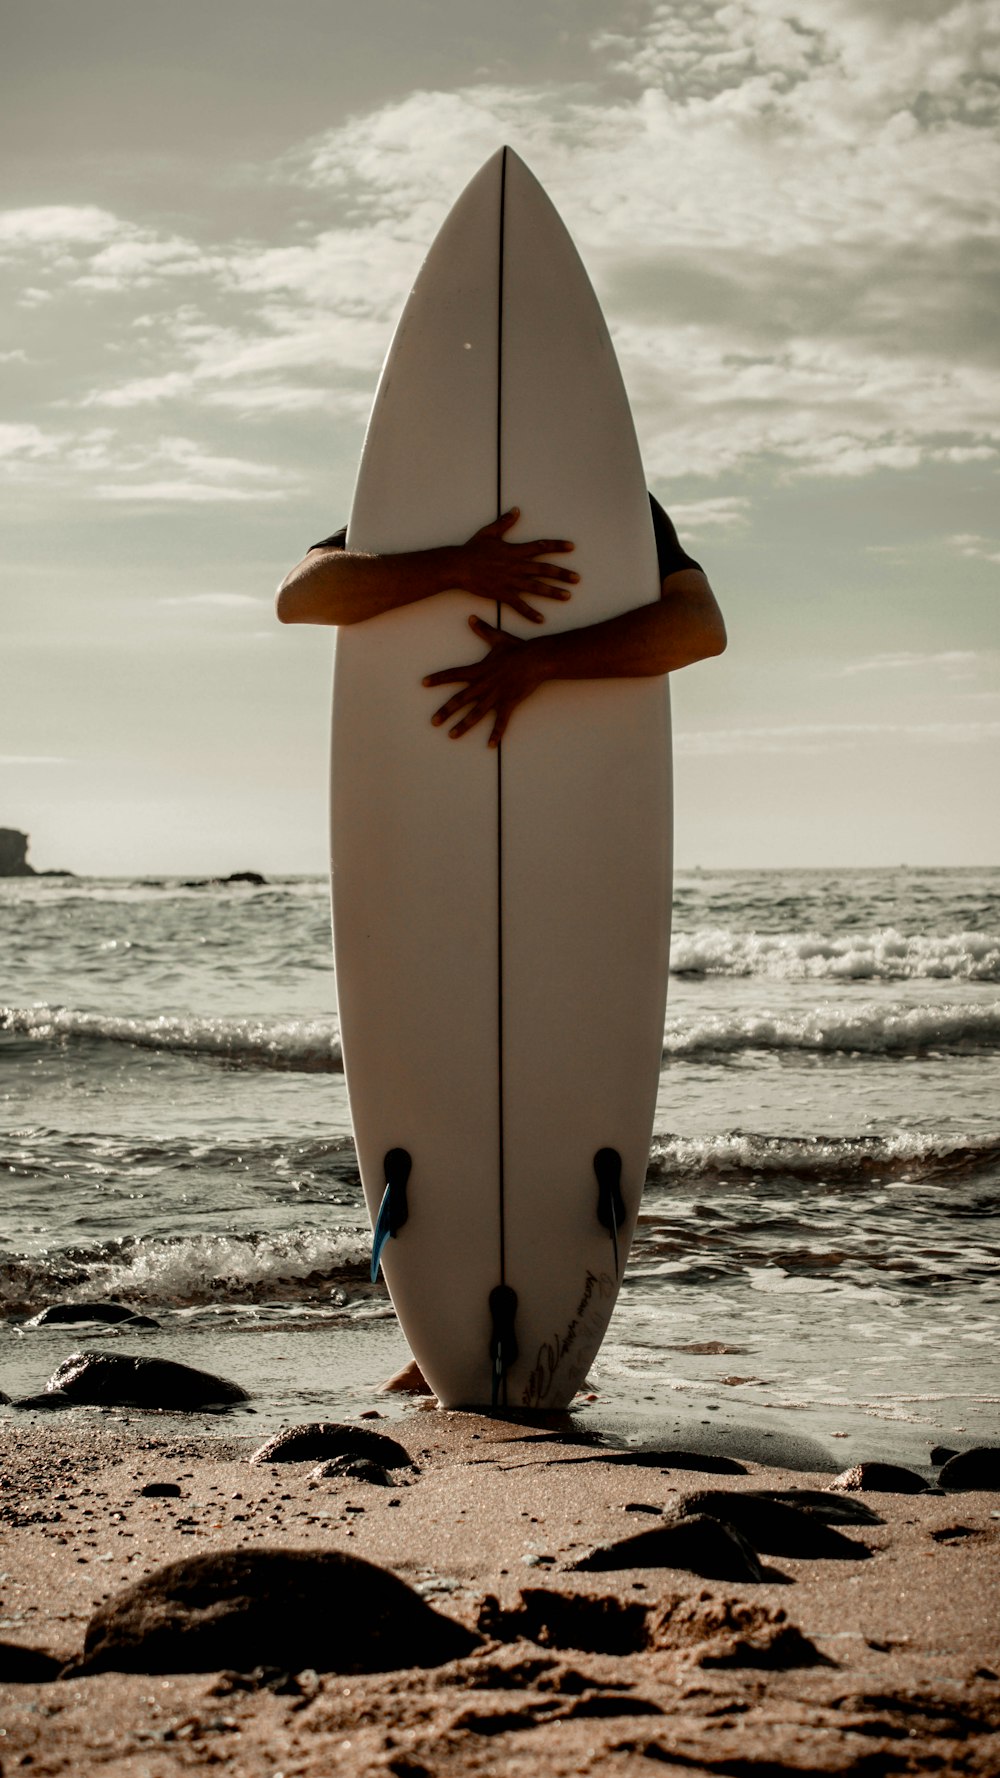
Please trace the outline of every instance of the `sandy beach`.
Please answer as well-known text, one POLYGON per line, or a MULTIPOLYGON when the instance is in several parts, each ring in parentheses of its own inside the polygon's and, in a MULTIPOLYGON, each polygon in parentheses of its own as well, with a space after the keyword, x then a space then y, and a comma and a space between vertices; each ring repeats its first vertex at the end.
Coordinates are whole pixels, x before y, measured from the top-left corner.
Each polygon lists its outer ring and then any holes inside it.
MULTIPOLYGON (((1 1771, 151 1778, 218 1765, 253 1778, 332 1773, 582 1772, 789 1773, 997 1772, 1000 1629, 996 1560, 1000 1495, 984 1492, 838 1495, 829 1475, 756 1463, 749 1441, 742 1475, 628 1461, 577 1440, 569 1421, 553 1429, 425 1408, 390 1421, 373 1411, 356 1425, 400 1439, 415 1466, 393 1468, 389 1487, 346 1475, 314 1479, 315 1460, 251 1464, 252 1440, 169 1436, 151 1415, 141 1429, 7 1422, 0 1464, 4 1672, 11 1674, 12 1645, 76 1661, 94 1610, 162 1565, 223 1550, 341 1552, 383 1567, 480 1638, 459 1660, 371 1673, 288 1671, 265 1659, 256 1674, 104 1671, 4 1684, 0 1692, 1 1771), (833 1506, 860 1502, 870 1516, 835 1526, 855 1546, 821 1558, 762 1553, 763 1581, 712 1581, 678 1568, 631 1566, 604 1573, 573 1570, 594 1548, 666 1523, 694 1493, 823 1490, 833 1506)), ((365 1610, 351 1627, 357 1665, 365 1665, 365 1610)), ((310 1627, 288 1623, 300 1646, 310 1627)))

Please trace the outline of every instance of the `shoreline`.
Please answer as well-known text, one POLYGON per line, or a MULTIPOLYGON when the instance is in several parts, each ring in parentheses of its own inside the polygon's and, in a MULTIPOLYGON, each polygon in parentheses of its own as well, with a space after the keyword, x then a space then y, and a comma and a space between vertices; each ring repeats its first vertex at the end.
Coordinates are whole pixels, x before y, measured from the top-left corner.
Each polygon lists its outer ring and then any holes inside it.
MULTIPOLYGON (((159 1675, 111 1672, 3 1687, 3 1769, 152 1778, 225 1762, 241 1774, 452 1773, 506 1769, 551 1773, 676 1771, 724 1773, 996 1771, 994 1732, 1000 1725, 997 1493, 854 1494, 879 1520, 840 1527, 862 1550, 849 1560, 765 1554, 763 1581, 711 1581, 687 1570, 631 1567, 608 1572, 574 1572, 569 1565, 605 1542, 650 1529, 699 1491, 829 1490, 830 1469, 774 1464, 751 1428, 744 1428, 741 1475, 608 1461, 615 1453, 585 1442, 582 1418, 563 1416, 556 1427, 413 1406, 398 1415, 382 1400, 355 1424, 399 1439, 418 1468, 394 1472, 390 1488, 347 1475, 311 1480, 314 1460, 250 1465, 256 1439, 169 1429, 160 1416, 135 1416, 124 1430, 92 1415, 85 1426, 7 1418, 0 1465, 0 1514, 5 1525, 0 1639, 69 1660, 79 1654, 88 1620, 99 1603, 165 1563, 224 1550, 331 1552, 357 1556, 401 1578, 437 1611, 486 1637, 473 1652, 444 1666, 355 1675, 301 1672, 239 1683, 217 1671, 159 1675), (594 1613, 633 1625, 628 1653, 592 1648, 594 1613), (150 1482, 174 1486, 175 1498, 142 1496, 150 1482), (780 1610, 801 1638, 778 1634, 780 1610), (568 1625, 550 1596, 572 1601, 568 1625), (600 1601, 581 1630, 583 1601, 600 1601)), ((874 1426, 868 1456, 884 1457, 874 1426)))
MULTIPOLYGON (((704 1341, 696 1351, 666 1348, 657 1372, 627 1374, 634 1357, 614 1319, 590 1379, 571 1407, 573 1423, 615 1445, 670 1445, 754 1460, 783 1468, 832 1473, 873 1456, 917 1469, 932 1479, 931 1449, 941 1444, 957 1449, 1000 1442, 999 1395, 955 1387, 953 1394, 924 1393, 881 1400, 857 1387, 853 1399, 820 1401, 760 1386, 776 1373, 765 1352, 737 1349, 727 1342, 704 1341)), ((154 1423, 170 1435, 262 1439, 291 1421, 356 1416, 373 1404, 393 1420, 418 1410, 409 1396, 380 1393, 380 1383, 410 1359, 399 1325, 389 1312, 382 1318, 334 1326, 328 1318, 273 1319, 252 1327, 216 1319, 196 1329, 178 1317, 137 1335, 124 1326, 54 1324, 30 1328, 4 1341, 3 1389, 15 1399, 37 1395, 67 1356, 81 1350, 178 1361, 228 1377, 250 1391, 250 1400, 227 1409, 174 1415, 119 1407, 61 1409, 57 1425, 70 1436, 95 1423, 140 1436, 154 1423)), ((4 1408, 10 1424, 57 1427, 52 1412, 4 1408)))

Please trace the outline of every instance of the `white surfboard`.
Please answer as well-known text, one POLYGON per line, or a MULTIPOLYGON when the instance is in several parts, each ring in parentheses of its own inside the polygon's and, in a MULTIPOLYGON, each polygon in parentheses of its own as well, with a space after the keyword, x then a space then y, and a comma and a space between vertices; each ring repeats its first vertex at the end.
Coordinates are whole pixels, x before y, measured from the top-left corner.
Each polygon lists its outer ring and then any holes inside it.
MULTIPOLYGON (((380 1254, 391 1298, 414 1355, 443 1404, 564 1407, 584 1380, 615 1304, 645 1176, 662 1048, 670 911, 670 728, 665 678, 547 684, 516 711, 499 750, 487 748, 488 722, 456 742, 429 720, 448 692, 422 688, 424 674, 474 659, 482 651, 465 622, 474 610, 494 622, 495 609, 457 590, 340 630, 336 643, 332 768, 332 873, 336 978, 346 1074, 363 1185, 373 1225, 384 1202, 393 1229, 380 1254)), ((348 529, 349 548, 389 553, 460 542, 514 504, 522 510, 513 538, 570 537, 580 581, 567 605, 544 601, 545 633, 595 622, 660 596, 647 492, 622 378, 599 306, 571 240, 544 191, 513 150, 502 149, 478 172, 443 223, 401 316, 375 398, 348 529)), ((501 626, 521 636, 540 632, 505 609, 501 626)))

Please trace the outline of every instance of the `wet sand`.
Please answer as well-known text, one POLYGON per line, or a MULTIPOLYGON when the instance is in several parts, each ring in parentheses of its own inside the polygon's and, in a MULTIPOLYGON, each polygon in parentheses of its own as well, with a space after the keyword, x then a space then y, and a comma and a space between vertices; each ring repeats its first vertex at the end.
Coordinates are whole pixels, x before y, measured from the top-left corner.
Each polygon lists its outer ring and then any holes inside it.
POLYGON ((402 1440, 419 1469, 390 1488, 347 1477, 310 1481, 313 1461, 251 1467, 252 1441, 166 1435, 151 1415, 144 1429, 5 1422, 0 1461, 0 1639, 70 1660, 79 1655, 89 1617, 102 1601, 166 1562, 219 1549, 340 1550, 390 1568, 439 1610, 486 1635, 474 1654, 442 1667, 365 1675, 260 1673, 251 1684, 227 1674, 104 1674, 0 1686, 0 1771, 150 1778, 220 1766, 248 1778, 331 1774, 573 1773, 880 1774, 915 1772, 995 1773, 1000 1767, 1000 1589, 997 1560, 1000 1494, 861 1495, 883 1522, 838 1528, 871 1552, 870 1559, 832 1560, 766 1555, 763 1583, 709 1581, 675 1568, 571 1573, 570 1564, 596 1545, 649 1528, 695 1491, 829 1488, 830 1473, 783 1469, 748 1438, 743 1476, 611 1464, 596 1450, 491 1418, 427 1410, 359 1423, 402 1440), (598 1618, 583 1605, 557 1611, 548 1596, 610 1601, 598 1618), (147 1483, 177 1483, 178 1498, 143 1498, 147 1483), (779 1611, 802 1638, 780 1634, 779 1611))

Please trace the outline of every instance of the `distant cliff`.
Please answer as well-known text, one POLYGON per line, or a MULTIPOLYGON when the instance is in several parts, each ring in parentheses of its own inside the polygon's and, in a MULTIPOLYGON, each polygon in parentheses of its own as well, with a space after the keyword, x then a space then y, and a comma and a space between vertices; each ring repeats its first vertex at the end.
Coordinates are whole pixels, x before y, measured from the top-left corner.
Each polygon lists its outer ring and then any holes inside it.
POLYGON ((17 830, 0 828, 0 877, 51 876, 69 876, 75 874, 69 871, 57 870, 38 872, 27 861, 27 854, 30 836, 17 830))

